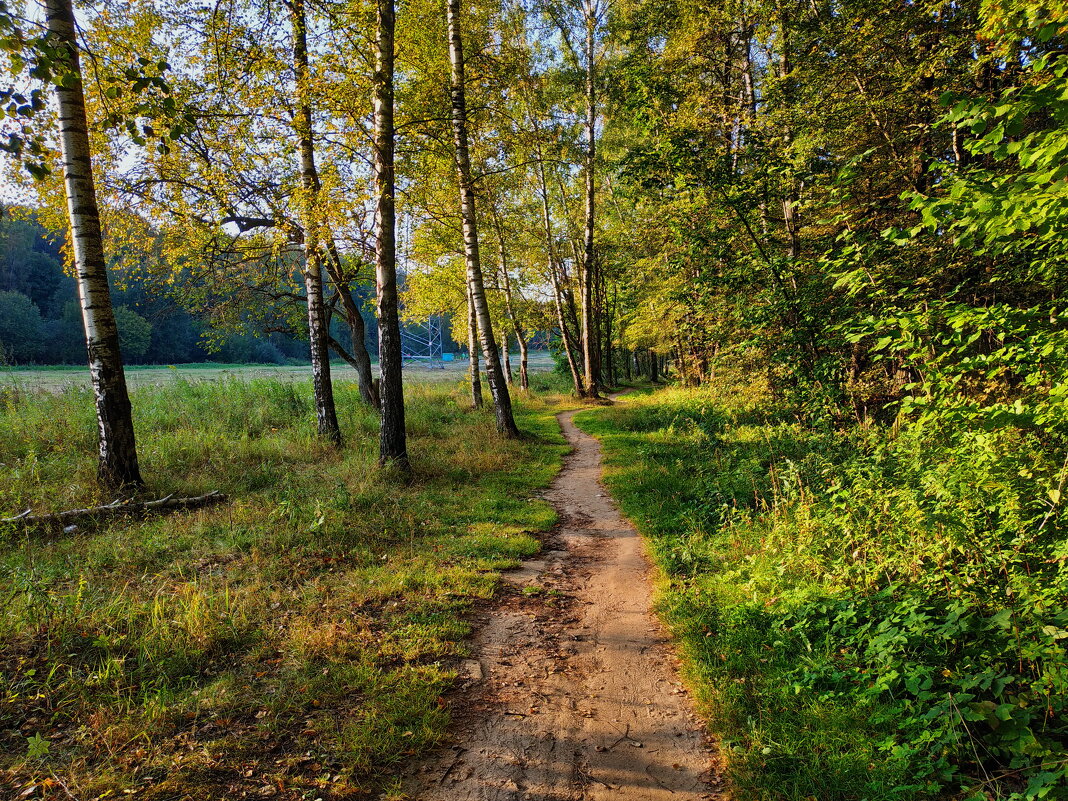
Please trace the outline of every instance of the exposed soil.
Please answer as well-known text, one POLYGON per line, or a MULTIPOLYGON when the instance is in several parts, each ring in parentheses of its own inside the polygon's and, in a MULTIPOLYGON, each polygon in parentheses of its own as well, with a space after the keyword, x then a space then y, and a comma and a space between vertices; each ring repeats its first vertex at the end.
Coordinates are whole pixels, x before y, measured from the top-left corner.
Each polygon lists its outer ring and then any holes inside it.
POLYGON ((467 662, 468 686, 454 701, 455 744, 414 771, 405 788, 417 801, 595 801, 606 798, 615 801, 689 801, 716 797, 717 781, 712 768, 712 755, 677 677, 675 662, 660 626, 650 612, 649 568, 638 533, 619 513, 601 485, 601 450, 599 442, 575 428, 570 411, 558 417, 574 450, 546 496, 559 511, 561 523, 541 558, 506 576, 518 590, 483 620, 474 642, 477 659, 467 662))

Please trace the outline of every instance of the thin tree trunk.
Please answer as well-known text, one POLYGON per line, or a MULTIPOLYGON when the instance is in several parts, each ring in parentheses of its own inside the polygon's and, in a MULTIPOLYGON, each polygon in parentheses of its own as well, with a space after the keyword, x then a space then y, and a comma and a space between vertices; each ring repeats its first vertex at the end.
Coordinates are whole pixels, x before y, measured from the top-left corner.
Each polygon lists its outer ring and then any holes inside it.
POLYGON ((505 436, 520 436, 514 420, 509 392, 504 376, 499 353, 493 334, 491 318, 484 286, 479 250, 475 200, 471 172, 468 141, 463 52, 460 25, 460 0, 448 0, 447 5, 451 68, 451 109, 457 171, 460 186, 463 227, 468 282, 478 322, 479 331, 496 418, 498 431, 505 436))
POLYGON ((594 55, 596 16, 588 9, 586 19, 586 84, 585 88, 587 145, 585 157, 585 220, 584 243, 581 282, 582 343, 583 347, 584 376, 583 395, 592 398, 599 397, 598 381, 597 336, 598 325, 593 306, 593 299, 595 276, 595 247, 594 234, 596 206, 596 189, 594 172, 596 152, 596 81, 594 55))
POLYGON ((98 424, 98 478, 107 489, 139 488, 144 484, 139 470, 131 405, 126 384, 117 328, 108 283, 92 164, 73 8, 70 0, 45 0, 47 29, 55 40, 69 77, 56 87, 64 179, 73 246, 76 276, 98 424))
POLYGON ((542 200, 542 213, 548 264, 548 269, 553 291, 554 304, 560 329, 562 344, 568 363, 576 393, 581 395, 583 387, 575 360, 572 341, 566 324, 560 283, 556 263, 556 256, 549 201, 549 195, 540 141, 536 143, 537 153, 538 174, 542 200))
POLYGON ((293 53, 297 98, 294 126, 298 139, 303 196, 302 203, 304 262, 303 272, 307 302, 307 310, 314 393, 319 435, 340 446, 342 439, 334 401, 329 358, 329 334, 326 320, 320 252, 319 230, 321 225, 319 203, 320 182, 315 162, 312 120, 310 74, 304 0, 293 0, 290 6, 293 31, 293 53))
POLYGON ((394 0, 376 0, 376 63, 373 81, 374 97, 374 169, 376 193, 376 278, 379 332, 380 392, 381 411, 379 463, 383 466, 392 466, 405 475, 412 473, 406 446, 405 411, 403 392, 403 359, 400 329, 396 266, 395 157, 394 105, 395 11, 394 0))
POLYGON ((654 384, 658 382, 658 357, 651 349, 648 351, 650 368, 650 382, 654 384))
POLYGON ((529 363, 528 365, 529 349, 525 336, 517 334, 517 340, 520 353, 520 389, 524 391, 529 391, 529 363))
POLYGON ((350 280, 344 275, 343 265, 332 237, 327 240, 327 251, 329 256, 327 267, 342 305, 344 318, 349 328, 352 341, 352 357, 339 353, 356 370, 359 389, 363 401, 379 410, 379 402, 373 380, 371 358, 366 346, 366 326, 359 308, 352 297, 350 280))
POLYGON ((612 329, 613 307, 609 306, 604 315, 605 341, 605 371, 609 386, 616 386, 615 367, 613 357, 612 334, 612 329))
POLYGON ((509 335, 506 330, 501 330, 501 339, 503 350, 503 368, 506 380, 510 387, 513 383, 513 374, 511 365, 509 335))
POLYGON ((480 409, 483 405, 483 398, 479 364, 479 342, 477 317, 471 292, 470 284, 468 284, 466 293, 468 310, 468 340, 469 362, 469 375, 471 395, 473 408, 480 409))
POLYGON ((570 223, 572 218, 567 190, 562 174, 558 171, 554 170, 557 180, 557 184, 560 191, 561 199, 561 203, 564 213, 564 217, 568 222, 567 238, 575 264, 581 265, 583 260, 582 255, 576 237, 572 236, 571 226, 570 223))
MULTIPOLYGON (((506 314, 512 326, 513 332, 519 345, 521 357, 520 374, 520 386, 524 391, 528 389, 527 375, 525 334, 515 312, 511 282, 508 268, 507 251, 504 238, 503 227, 495 206, 492 207, 495 229, 497 234, 499 249, 500 269, 506 304, 506 314)), ((510 358, 510 349, 508 345, 508 335, 506 331, 504 335, 505 349, 505 370, 509 384, 513 385, 513 376, 510 358)))

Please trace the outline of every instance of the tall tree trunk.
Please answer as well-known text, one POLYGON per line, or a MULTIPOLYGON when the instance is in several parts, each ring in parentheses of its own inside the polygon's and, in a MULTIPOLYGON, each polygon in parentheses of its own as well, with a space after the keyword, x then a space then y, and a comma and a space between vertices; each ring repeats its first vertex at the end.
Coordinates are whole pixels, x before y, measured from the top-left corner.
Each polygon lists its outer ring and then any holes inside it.
POLYGON ((595 177, 597 100, 596 96, 595 51, 596 16, 590 7, 586 15, 586 38, 585 42, 586 72, 585 100, 586 104, 586 126, 587 144, 585 158, 585 223, 581 286, 582 337, 584 373, 583 395, 592 398, 599 397, 598 380, 599 366, 596 352, 598 331, 597 319, 593 307, 593 296, 595 289, 596 259, 594 235, 595 231, 596 195, 595 177))
POLYGON ((507 384, 510 386, 513 384, 513 374, 511 364, 510 352, 509 335, 507 331, 502 329, 500 337, 503 349, 503 368, 507 384))
POLYGON ((111 490, 142 487, 144 483, 139 470, 131 408, 119 344, 118 330, 110 296, 94 180, 73 8, 70 0, 45 0, 46 24, 70 77, 56 87, 64 178, 80 305, 87 345, 88 361, 98 422, 98 476, 102 485, 111 490))
POLYGON ((451 110, 457 171, 460 186, 463 227, 468 282, 478 322, 479 331, 496 418, 498 431, 505 436, 520 436, 514 419, 509 391, 506 383, 496 342, 494 338, 490 313, 485 291, 480 259, 475 200, 471 171, 468 141, 464 70, 460 14, 460 0, 448 0, 447 7, 451 68, 451 110))
POLYGON ((395 13, 394 0, 376 0, 376 63, 373 81, 374 99, 374 169, 376 192, 376 276, 379 331, 380 393, 381 410, 379 463, 384 466, 392 466, 404 474, 410 474, 411 468, 406 446, 405 413, 403 390, 403 359, 400 329, 396 266, 394 79, 394 49, 395 13))
POLYGON ((658 356, 650 349, 648 352, 650 368, 650 382, 654 384, 658 382, 658 356))
POLYGON ((555 244, 549 202, 549 192, 545 172, 545 166, 540 141, 536 141, 537 162, 542 204, 542 216, 546 245, 548 269, 553 291, 554 305, 561 334, 562 346, 566 355, 576 394, 581 394, 583 389, 580 375, 575 361, 573 343, 566 323, 560 282, 557 267, 555 244))
POLYGON ((335 349, 356 371, 361 400, 379 410, 379 401, 373 380, 371 358, 366 346, 366 326, 359 308, 352 297, 350 280, 344 273, 343 265, 334 240, 331 236, 327 242, 327 267, 342 305, 343 315, 349 328, 352 341, 352 357, 335 349))
MULTIPOLYGON (((520 370, 520 385, 522 390, 528 390, 527 367, 527 351, 525 339, 525 333, 516 315, 513 299, 512 287, 508 268, 507 251, 505 243, 503 227, 495 206, 492 207, 494 223, 498 241, 501 276, 506 304, 506 313, 511 325, 520 350, 521 357, 520 370)), ((505 370, 509 384, 513 384, 513 379, 508 342, 508 335, 506 331, 504 335, 505 351, 505 370)))
POLYGON ((468 283, 466 292, 468 312, 468 340, 469 362, 469 376, 472 404, 473 408, 480 409, 483 405, 483 398, 479 362, 479 344, 478 321, 470 286, 468 283))
POLYGON ((605 361, 605 372, 609 386, 614 387, 616 384, 615 367, 613 357, 613 348, 612 339, 613 335, 612 324, 614 313, 614 303, 610 305, 606 302, 606 307, 604 315, 605 343, 604 347, 605 361))
POLYGON ((517 333, 517 340, 520 353, 520 386, 521 390, 525 391, 529 390, 529 348, 525 336, 517 333))
POLYGON ((325 310, 319 234, 321 224, 319 202, 321 186, 315 162, 311 100, 310 73, 304 0, 293 0, 290 5, 293 33, 293 54, 297 96, 297 104, 294 126, 298 139, 303 196, 301 206, 303 231, 304 261, 303 273, 307 300, 307 310, 314 393, 319 435, 340 446, 342 439, 334 401, 329 358, 329 334, 325 310))

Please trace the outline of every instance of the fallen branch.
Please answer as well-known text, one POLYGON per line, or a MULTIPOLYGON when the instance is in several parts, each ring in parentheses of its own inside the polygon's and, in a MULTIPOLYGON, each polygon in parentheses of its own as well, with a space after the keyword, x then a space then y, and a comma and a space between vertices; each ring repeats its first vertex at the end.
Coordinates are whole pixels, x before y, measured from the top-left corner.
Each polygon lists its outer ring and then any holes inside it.
POLYGON ((34 515, 30 509, 14 517, 0 520, 0 524, 13 524, 22 528, 39 527, 66 527, 77 521, 88 518, 96 518, 120 514, 163 512, 182 509, 198 508, 228 501, 227 496, 216 490, 202 496, 175 498, 173 494, 157 500, 149 501, 135 501, 128 499, 117 499, 109 504, 90 508, 70 510, 53 514, 34 515))

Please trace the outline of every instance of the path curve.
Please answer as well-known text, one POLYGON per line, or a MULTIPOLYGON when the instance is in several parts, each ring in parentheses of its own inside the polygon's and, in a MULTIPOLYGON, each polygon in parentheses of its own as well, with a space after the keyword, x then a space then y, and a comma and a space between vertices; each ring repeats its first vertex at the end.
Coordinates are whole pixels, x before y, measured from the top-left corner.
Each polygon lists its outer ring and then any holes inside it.
POLYGON ((681 684, 666 638, 650 610, 649 567, 638 532, 619 513, 601 483, 601 443, 574 427, 574 411, 557 415, 563 432, 574 449, 546 496, 561 516, 555 537, 544 555, 504 577, 524 589, 483 620, 475 639, 476 660, 468 662, 469 688, 454 709, 458 731, 453 748, 423 766, 407 787, 411 797, 423 801, 690 801, 715 797, 711 755, 681 684))

